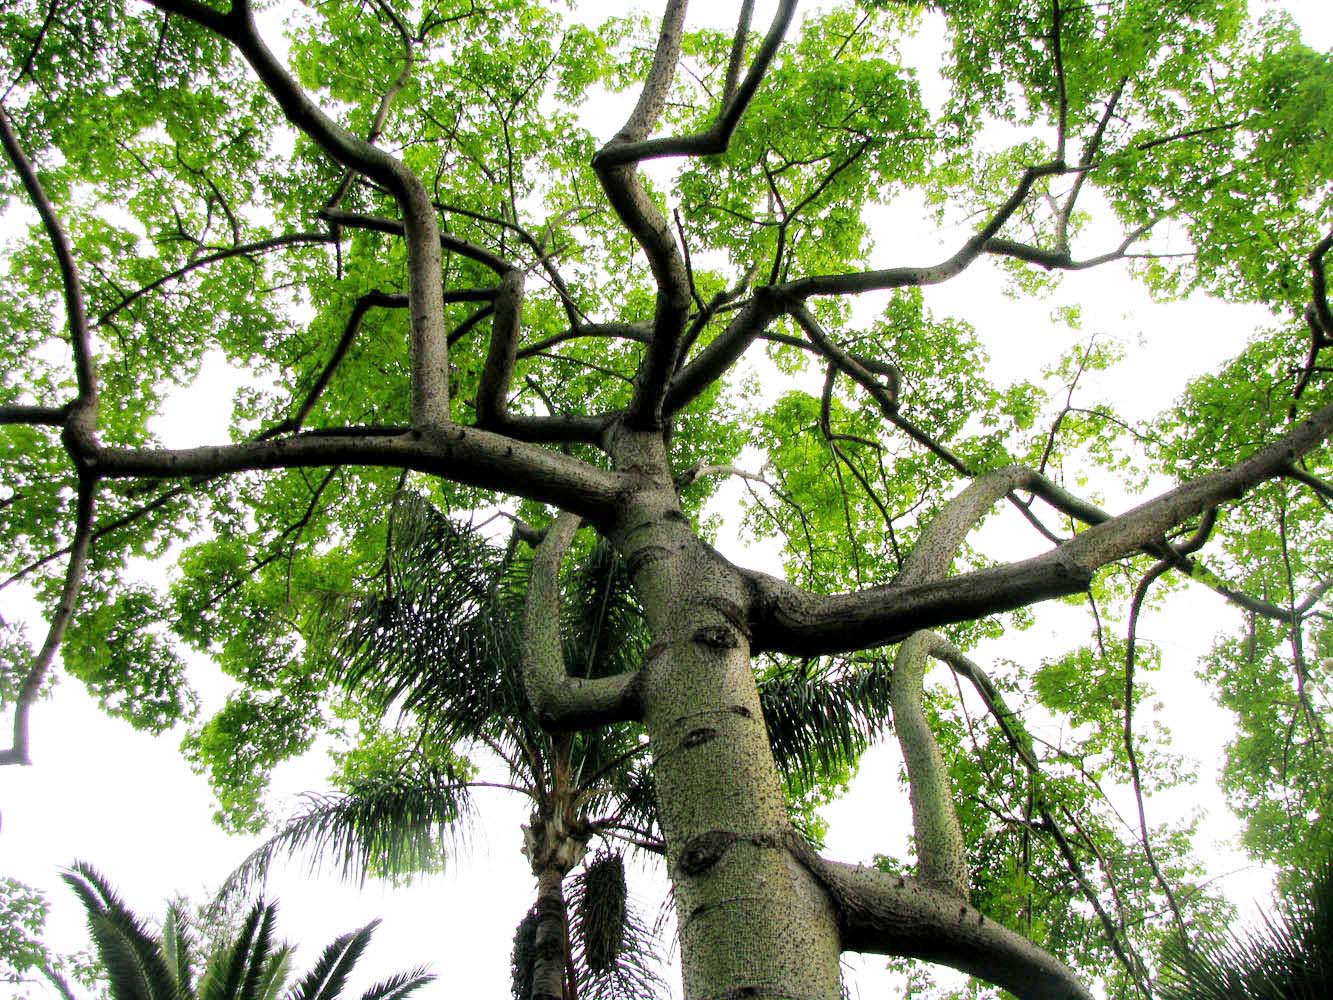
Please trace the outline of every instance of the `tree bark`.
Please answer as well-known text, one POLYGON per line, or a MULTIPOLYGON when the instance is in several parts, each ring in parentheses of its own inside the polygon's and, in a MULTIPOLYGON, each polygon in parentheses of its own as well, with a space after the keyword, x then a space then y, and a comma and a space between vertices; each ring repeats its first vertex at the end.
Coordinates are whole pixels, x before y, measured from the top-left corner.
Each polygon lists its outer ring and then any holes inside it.
POLYGON ((697 538, 680 510, 660 434, 621 432, 614 445, 617 468, 642 479, 611 534, 627 560, 656 643, 639 676, 643 720, 653 747, 660 822, 667 841, 667 864, 674 884, 686 1000, 750 997, 790 1000, 835 1000, 840 994, 838 918, 825 888, 791 850, 792 834, 781 783, 771 752, 751 666, 747 618, 748 587, 742 575, 697 538))

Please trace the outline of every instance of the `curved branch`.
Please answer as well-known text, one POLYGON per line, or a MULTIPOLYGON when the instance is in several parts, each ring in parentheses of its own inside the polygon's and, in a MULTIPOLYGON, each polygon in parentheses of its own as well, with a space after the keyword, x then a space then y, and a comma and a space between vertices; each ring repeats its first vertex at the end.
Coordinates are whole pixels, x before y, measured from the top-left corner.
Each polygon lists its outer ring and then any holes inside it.
POLYGON ((610 167, 656 158, 687 155, 702 156, 725 152, 739 122, 758 89, 788 30, 797 5, 797 0, 780 0, 764 42, 739 87, 733 85, 744 43, 743 28, 748 22, 748 6, 743 12, 730 57, 723 104, 713 124, 704 132, 688 136, 668 137, 610 144, 600 152, 594 162, 597 167, 610 167))
POLYGON ((829 861, 810 853, 800 859, 831 894, 839 917, 845 950, 916 958, 952 967, 1007 989, 1024 1000, 1091 1000, 1092 995, 1066 966, 1027 939, 991 919, 949 893, 920 882, 875 869, 829 861))
POLYGON ((862 272, 806 276, 776 287, 792 299, 799 300, 816 295, 841 295, 903 287, 921 286, 940 283, 958 275, 986 251, 987 246, 1022 203, 1038 179, 1063 173, 1067 170, 1064 163, 1059 161, 1027 168, 1014 191, 983 227, 965 242, 953 256, 935 265, 922 267, 901 267, 862 272))
POLYGON ((1267 447, 1239 463, 1181 485, 1121 515, 1107 519, 1035 558, 928 583, 912 583, 901 578, 888 585, 836 595, 817 595, 762 573, 744 571, 756 593, 752 608, 755 651, 776 651, 802 655, 831 653, 895 642, 916 630, 981 617, 1084 590, 1096 568, 1145 548, 1155 552, 1166 532, 1214 506, 1239 497, 1258 483, 1284 474, 1295 459, 1325 442, 1333 432, 1333 404, 1328 404, 1267 447))
POLYGON ((546 532, 534 555, 523 619, 522 672, 525 692, 543 727, 555 731, 564 731, 636 719, 640 711, 637 686, 637 672, 592 679, 570 677, 564 661, 560 632, 560 598, 559 567, 581 521, 574 515, 563 512, 546 532))

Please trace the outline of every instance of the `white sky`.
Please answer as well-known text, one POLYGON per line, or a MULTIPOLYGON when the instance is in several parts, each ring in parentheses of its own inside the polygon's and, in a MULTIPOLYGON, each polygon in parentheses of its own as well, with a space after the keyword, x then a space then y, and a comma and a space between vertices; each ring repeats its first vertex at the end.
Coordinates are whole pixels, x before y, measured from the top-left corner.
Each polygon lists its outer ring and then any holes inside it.
MULTIPOLYGON (((78 857, 102 869, 141 915, 160 915, 167 899, 177 893, 204 900, 257 840, 228 837, 210 822, 212 804, 204 780, 190 772, 177 751, 180 732, 154 740, 102 715, 76 682, 63 681, 52 698, 33 711, 32 768, 0 767, 0 872, 45 890, 52 907, 47 939, 59 949, 84 946, 82 911, 56 873, 78 857)), ((303 970, 331 937, 378 917, 385 919, 361 967, 363 983, 426 962, 441 978, 419 997, 508 997, 511 933, 534 896, 532 880, 518 847, 526 810, 515 796, 481 790, 484 820, 474 830, 468 850, 448 873, 410 888, 344 886, 332 878, 310 878, 300 864, 284 870, 270 882, 270 897, 280 900, 279 932, 303 947, 295 967, 303 970)), ((1153 412, 1178 392, 1185 379, 1178 361, 1207 345, 1209 366, 1230 354, 1262 315, 1201 302, 1158 307, 1112 268, 1069 277, 1057 299, 1088 302, 1084 325, 1138 344, 1131 390, 1123 382, 1103 388, 1118 407, 1153 412)), ((1173 602, 1170 624, 1157 612, 1144 619, 1142 636, 1164 647, 1165 670, 1157 683, 1178 710, 1177 738, 1198 761, 1217 762, 1225 735, 1225 723, 1190 683, 1194 663, 1211 638, 1196 623, 1219 618, 1215 598, 1196 590, 1173 602)), ((886 746, 869 752, 849 795, 825 811, 831 827, 828 855, 857 862, 899 842, 909 827, 905 798, 896 791, 897 750, 886 746)), ((966 276, 969 317, 991 344, 999 381, 1031 373, 1032 357, 1005 351, 1004 333, 1048 323, 1053 302, 1019 302, 1003 297, 995 272, 979 265, 966 276)), ((1062 609, 1042 616, 1034 629, 1003 647, 1003 656, 1034 659, 1071 624, 1062 609)), ((1333 13, 1325 0, 1291 0, 1282 4, 1304 26, 1308 42, 1324 49, 1333 45, 1333 13)), ((294 803, 301 792, 324 787, 328 766, 315 758, 280 769, 274 792, 294 803)), ((849 956, 853 997, 897 995, 879 959, 849 956)), ((192 393, 171 421, 206 437, 221 437, 221 427, 201 427, 199 397, 192 393)), ((215 708, 224 690, 212 665, 200 661, 194 671, 209 707, 215 708)), ((772 568, 772 555, 734 542, 723 550, 741 564, 772 568)), ((1225 882, 1236 899, 1251 897, 1265 886, 1263 874, 1251 872, 1225 882)), ((662 901, 663 882, 658 877, 639 900, 650 920, 662 901)), ((938 291, 941 311, 956 311, 956 282, 938 291)), ((3 614, 7 618, 31 613, 7 590, 3 614)), ((1216 814, 1207 829, 1225 837, 1235 828, 1229 818, 1216 814)), ((1177 799, 1150 805, 1156 820, 1169 808, 1191 808, 1177 799)), ((204 384, 226 384, 231 373, 205 370, 204 384)), ((766 24, 762 3, 755 24, 766 24)))

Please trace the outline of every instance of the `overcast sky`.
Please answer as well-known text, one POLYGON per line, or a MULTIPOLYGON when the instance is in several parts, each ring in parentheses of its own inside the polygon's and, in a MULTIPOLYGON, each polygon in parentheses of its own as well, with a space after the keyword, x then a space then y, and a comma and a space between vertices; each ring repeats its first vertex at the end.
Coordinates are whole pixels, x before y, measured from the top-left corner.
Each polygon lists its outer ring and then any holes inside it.
MULTIPOLYGON (((177 751, 179 731, 154 740, 102 715, 76 682, 63 680, 53 698, 33 711, 32 768, 0 767, 0 871, 47 891, 52 908, 48 939, 61 949, 83 946, 82 912, 56 872, 78 857, 107 873, 138 913, 157 916, 170 896, 205 899, 257 840, 227 836, 211 823, 212 802, 204 780, 190 772, 177 751)), ((512 931, 532 900, 534 884, 519 850, 526 810, 517 798, 500 791, 480 791, 481 821, 474 829, 466 851, 446 874, 409 888, 343 886, 331 877, 311 878, 300 864, 283 870, 270 883, 270 896, 281 900, 279 933, 304 946, 296 965, 303 969, 330 938, 379 916, 385 919, 361 968, 366 981, 425 962, 442 978, 424 997, 507 997, 512 931)), ((1203 330, 1213 355, 1202 360, 1208 367, 1233 351, 1262 316, 1203 302, 1157 307, 1114 269, 1069 277, 1058 299, 1088 303, 1084 327, 1104 331, 1139 351, 1130 383, 1108 381, 1092 390, 1143 416, 1165 404, 1183 386, 1182 356, 1198 365, 1203 330)), ((1186 711, 1176 729, 1181 745, 1200 761, 1215 762, 1226 733, 1220 715, 1210 715, 1187 680, 1209 637, 1205 629, 1180 624, 1218 619, 1214 598, 1195 589, 1174 604, 1171 629, 1155 613, 1144 620, 1143 636, 1163 646, 1165 698, 1186 711)), ((859 862, 902 841, 909 824, 905 794, 896 789, 896 747, 871 750, 849 795, 825 811, 831 827, 828 855, 859 862)), ((956 312, 955 289, 967 286, 965 313, 991 345, 1000 380, 1031 374, 1032 358, 1006 348, 1006 333, 1048 321, 1052 302, 1033 304, 1004 298, 995 271, 981 264, 963 278, 931 293, 940 312, 956 312)), ((1034 629, 1002 648, 1010 658, 1036 657, 1069 627, 1069 608, 1043 614, 1034 629)), ((191 442, 224 436, 224 406, 218 405, 212 425, 201 420, 201 397, 193 391, 166 422, 191 442)), ((275 795, 293 805, 301 792, 325 786, 328 765, 319 757, 279 769, 275 795)), ((1333 15, 1326 0, 1294 0, 1283 4, 1302 24, 1311 45, 1333 46, 1333 15)), ((851 959, 853 996, 884 997, 891 985, 881 971, 883 959, 851 959)), ((192 672, 208 709, 218 707, 227 690, 214 667, 200 659, 192 672)), ((772 555, 726 537, 722 550, 740 564, 773 569, 772 555)), ((661 877, 641 879, 641 904, 651 919, 662 903, 665 885, 661 877)), ((1225 881, 1235 898, 1243 899, 1263 889, 1263 873, 1248 872, 1225 881)), ((31 614, 11 588, 0 594, 0 614, 7 619, 31 614)), ((205 371, 200 384, 227 386, 235 377, 223 369, 205 371)), ((1235 826, 1218 814, 1208 830, 1226 836, 1235 826)), ((1192 808, 1178 799, 1154 803, 1154 811, 1192 808)), ((957 232, 942 234, 945 244, 955 244, 957 232)))

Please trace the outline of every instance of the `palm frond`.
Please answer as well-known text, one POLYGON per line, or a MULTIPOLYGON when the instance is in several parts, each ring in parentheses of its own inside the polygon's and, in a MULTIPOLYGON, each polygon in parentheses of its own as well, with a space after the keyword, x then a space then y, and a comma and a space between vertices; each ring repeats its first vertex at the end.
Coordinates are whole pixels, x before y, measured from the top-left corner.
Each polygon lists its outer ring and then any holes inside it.
POLYGON ((1333 996, 1333 860, 1319 874, 1305 882, 1299 890, 1280 902, 1275 916, 1265 916, 1261 927, 1224 936, 1207 936, 1189 946, 1178 938, 1169 943, 1164 954, 1165 969, 1160 994, 1166 1000, 1231 1000, 1242 997, 1258 1000, 1312 1000, 1333 996))
POLYGON ((44 965, 39 970, 56 991, 61 1000, 77 1000, 66 977, 56 970, 44 965))
POLYGON ((632 591, 631 581, 623 560, 611 544, 600 535, 586 556, 575 564, 567 577, 562 606, 565 660, 570 673, 575 676, 588 678, 605 677, 637 669, 652 640, 632 591))
POLYGON ((372 986, 362 994, 361 1000, 401 1000, 437 977, 427 971, 426 967, 422 966, 407 972, 398 974, 372 986))
POLYGON ((277 1000, 281 990, 289 975, 294 948, 287 945, 283 945, 271 951, 260 980, 256 1000, 277 1000))
POLYGON ((172 902, 168 907, 164 920, 161 939, 163 957, 175 983, 178 994, 183 998, 193 995, 192 944, 190 938, 190 924, 182 906, 172 902))
POLYGON ((786 777, 807 784, 823 773, 854 764, 861 753, 891 726, 889 693, 893 670, 887 661, 879 661, 815 673, 802 667, 772 675, 759 682, 760 698, 776 763, 786 777))
POLYGON ((158 942, 137 915, 126 906, 103 876, 87 863, 77 862, 60 876, 78 895, 88 914, 88 922, 95 948, 107 971, 113 1000, 176 1000, 176 985, 158 942))
POLYGON ((578 969, 581 995, 589 1000, 641 1000, 666 993, 665 984, 656 968, 658 959, 651 934, 630 905, 623 855, 610 851, 601 851, 571 879, 568 896, 571 917, 570 934, 575 944, 575 959, 578 969))
POLYGON ((296 987, 289 994, 289 1000, 337 1000, 346 984, 347 979, 356 963, 364 952, 379 921, 376 920, 355 931, 341 935, 328 945, 316 963, 296 987))
POLYGON ((234 939, 211 958, 200 983, 200 1000, 236 1000, 240 997, 251 966, 254 947, 262 925, 266 924, 271 927, 276 905, 258 900, 248 911, 234 939))
POLYGON ((270 971, 270 958, 274 947, 273 932, 276 915, 276 904, 270 904, 264 908, 257 928, 251 940, 238 1000, 259 1000, 270 971))
POLYGON ((392 589, 382 594, 326 595, 313 627, 315 640, 328 643, 338 681, 363 692, 372 692, 375 703, 386 710, 395 705, 431 721, 436 737, 447 744, 495 726, 496 720, 520 714, 523 705, 518 666, 518 595, 505 583, 510 560, 476 532, 455 523, 420 496, 402 493, 394 509, 394 542, 390 557, 392 589))
POLYGON ((438 870, 444 856, 443 845, 454 843, 471 810, 468 783, 452 781, 448 773, 421 771, 406 775, 358 782, 346 793, 307 796, 308 808, 289 819, 271 838, 249 855, 224 883, 218 899, 237 898, 263 882, 272 863, 279 857, 308 856, 314 865, 328 861, 345 880, 363 881, 370 875, 438 870))

